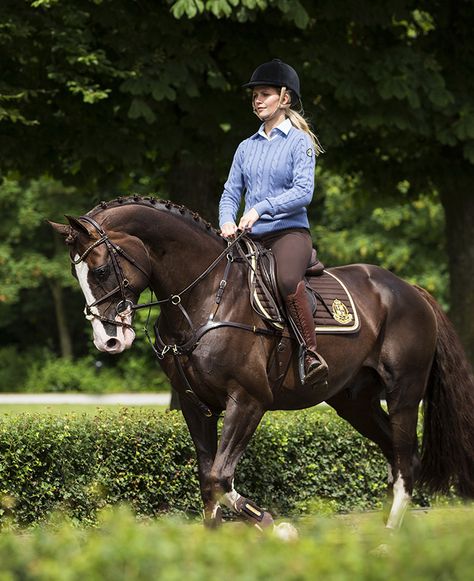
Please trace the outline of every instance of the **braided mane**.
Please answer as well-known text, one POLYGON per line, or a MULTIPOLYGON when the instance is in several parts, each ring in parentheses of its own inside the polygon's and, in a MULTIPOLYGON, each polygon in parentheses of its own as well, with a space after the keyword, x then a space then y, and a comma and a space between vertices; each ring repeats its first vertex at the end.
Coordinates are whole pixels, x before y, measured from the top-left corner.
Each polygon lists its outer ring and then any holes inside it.
POLYGON ((209 234, 220 237, 218 230, 213 227, 209 222, 205 220, 196 212, 189 210, 186 206, 177 204, 168 200, 164 200, 151 196, 130 195, 132 196, 119 197, 110 201, 102 201, 86 214, 92 217, 104 210, 114 208, 126 206, 135 205, 150 207, 155 209, 168 211, 175 215, 179 215, 183 217, 194 224, 199 226, 209 234))

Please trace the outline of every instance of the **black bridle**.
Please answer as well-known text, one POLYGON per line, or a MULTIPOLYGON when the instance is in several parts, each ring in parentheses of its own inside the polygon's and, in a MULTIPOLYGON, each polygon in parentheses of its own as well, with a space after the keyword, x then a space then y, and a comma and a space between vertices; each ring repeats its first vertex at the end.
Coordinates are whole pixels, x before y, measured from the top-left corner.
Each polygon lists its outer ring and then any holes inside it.
MULTIPOLYGON (((76 265, 85 260, 92 250, 105 243, 113 268, 118 283, 116 287, 92 303, 85 306, 85 313, 86 319, 91 320, 95 318, 103 322, 118 326, 132 328, 130 324, 124 322, 125 318, 137 310, 169 303, 175 306, 180 305, 182 296, 193 288, 207 276, 219 263, 225 257, 229 258, 231 250, 246 233, 244 229, 196 279, 179 292, 173 294, 167 298, 142 304, 136 304, 126 298, 126 289, 134 291, 129 281, 125 276, 118 257, 123 258, 144 274, 150 283, 150 276, 140 264, 122 248, 111 239, 102 227, 92 218, 88 216, 82 216, 78 219, 85 221, 94 227, 100 238, 90 245, 77 259, 71 258, 71 262, 76 265), (120 293, 121 299, 115 308, 117 314, 123 321, 112 320, 98 313, 91 312, 93 308, 107 301, 118 293, 120 293)), ((140 295, 139 291, 134 294, 140 295)))
MULTIPOLYGON (((215 413, 195 394, 184 371, 181 361, 179 356, 191 353, 204 335, 217 328, 228 327, 241 329, 259 334, 276 336, 275 330, 260 328, 242 323, 229 321, 215 321, 214 317, 221 302, 222 296, 226 287, 231 265, 234 261, 233 250, 238 244, 241 238, 247 234, 247 229, 237 235, 205 270, 181 291, 166 298, 138 305, 126 298, 126 290, 132 290, 130 283, 123 273, 119 257, 123 258, 144 274, 150 284, 150 275, 126 252, 117 244, 111 240, 103 228, 93 219, 88 216, 83 216, 78 219, 85 221, 94 227, 100 238, 94 242, 76 259, 71 258, 72 263, 76 265, 85 260, 92 250, 104 243, 110 256, 118 284, 116 287, 91 304, 86 304, 85 315, 88 320, 96 319, 117 326, 133 328, 123 320, 138 309, 149 308, 148 318, 144 330, 146 336, 157 358, 162 360, 168 352, 172 353, 179 373, 182 379, 186 394, 207 417, 211 416, 215 413), (216 293, 214 310, 204 324, 195 328, 187 312, 181 304, 181 297, 192 289, 208 275, 224 258, 228 261, 223 276, 216 293), (156 325, 155 330, 156 347, 152 342, 148 330, 151 308, 166 303, 178 307, 189 324, 192 332, 191 338, 181 345, 173 344, 166 344, 162 339, 156 325), (115 308, 117 314, 122 320, 116 321, 92 312, 92 308, 104 303, 120 292, 121 299, 115 308)), ((135 291, 136 296, 141 293, 135 291)))
POLYGON ((140 264, 122 248, 109 238, 108 234, 105 231, 95 220, 88 216, 82 216, 78 219, 88 223, 93 226, 101 237, 93 243, 77 258, 71 258, 71 262, 76 265, 84 261, 92 250, 103 244, 106 246, 117 281, 117 286, 92 303, 86 305, 84 310, 86 319, 91 321, 95 318, 105 323, 128 328, 133 328, 130 324, 125 322, 126 317, 130 316, 133 312, 135 305, 126 295, 127 290, 134 292, 133 288, 124 274, 119 257, 121 257, 125 259, 145 275, 149 282, 150 276, 140 264), (97 312, 93 312, 92 308, 110 300, 115 294, 120 294, 121 299, 114 308, 121 321, 114 320, 104 316, 97 312))

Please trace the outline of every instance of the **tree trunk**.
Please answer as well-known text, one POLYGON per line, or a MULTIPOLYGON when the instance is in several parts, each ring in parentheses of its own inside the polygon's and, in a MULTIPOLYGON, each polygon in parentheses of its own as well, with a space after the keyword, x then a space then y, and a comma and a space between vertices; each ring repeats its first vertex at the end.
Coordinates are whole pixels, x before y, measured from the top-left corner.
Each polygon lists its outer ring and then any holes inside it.
POLYGON ((72 358, 73 354, 72 343, 64 307, 63 298, 63 293, 62 288, 59 282, 54 280, 49 282, 53 297, 55 310, 58 334, 60 345, 61 356, 65 358, 72 358))
MULTIPOLYGON (((191 210, 198 212, 203 219, 211 222, 213 226, 218 227, 218 206, 223 184, 219 183, 214 165, 203 162, 202 157, 181 154, 173 164, 168 178, 169 196, 175 202, 184 205, 191 210)), ((171 393, 170 410, 181 410, 178 393, 171 387, 171 393)))
POLYGON ((474 195, 468 191, 469 183, 464 189, 457 181, 441 194, 446 217, 446 232, 450 279, 450 317, 458 332, 471 364, 474 364, 474 278, 472 269, 474 265, 474 195))
POLYGON ((173 165, 168 178, 169 193, 172 200, 187 207, 191 210, 198 212, 202 218, 212 223, 213 226, 218 227, 218 206, 223 184, 219 181, 215 167, 212 163, 207 163, 199 156, 194 157, 181 155, 173 165))

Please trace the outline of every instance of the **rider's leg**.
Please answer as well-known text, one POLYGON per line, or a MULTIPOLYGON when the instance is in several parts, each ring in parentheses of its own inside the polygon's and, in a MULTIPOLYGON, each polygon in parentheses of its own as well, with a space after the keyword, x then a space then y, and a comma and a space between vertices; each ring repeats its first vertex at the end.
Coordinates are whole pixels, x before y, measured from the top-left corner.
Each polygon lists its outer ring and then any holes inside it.
POLYGON ((327 365, 323 358, 316 353, 316 334, 310 305, 305 290, 305 286, 302 280, 310 260, 312 249, 312 241, 309 231, 305 229, 288 229, 262 237, 264 245, 271 248, 276 261, 276 267, 277 280, 281 296, 285 299, 285 303, 289 314, 292 318, 306 347, 305 358, 305 384, 325 383, 327 377, 327 365))
POLYGON ((304 356, 304 370, 305 372, 304 383, 308 385, 313 385, 325 383, 327 381, 328 367, 322 356, 317 353, 317 345, 315 329, 312 312, 306 294, 305 283, 301 280, 298 284, 295 292, 287 296, 286 301, 287 310, 297 327, 304 341, 306 348, 304 356))

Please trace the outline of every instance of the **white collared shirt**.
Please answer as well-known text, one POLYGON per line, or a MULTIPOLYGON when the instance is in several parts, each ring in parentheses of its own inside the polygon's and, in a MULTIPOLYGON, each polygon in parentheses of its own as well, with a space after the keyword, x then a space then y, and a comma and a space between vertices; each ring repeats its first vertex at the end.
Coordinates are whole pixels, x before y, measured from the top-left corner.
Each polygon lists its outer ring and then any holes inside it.
POLYGON ((276 135, 277 130, 281 132, 286 135, 287 135, 290 130, 292 126, 291 122, 289 118, 285 118, 285 120, 277 126, 272 129, 269 136, 266 134, 264 128, 264 124, 263 122, 258 131, 258 134, 265 138, 265 139, 269 140, 273 139, 276 135))

